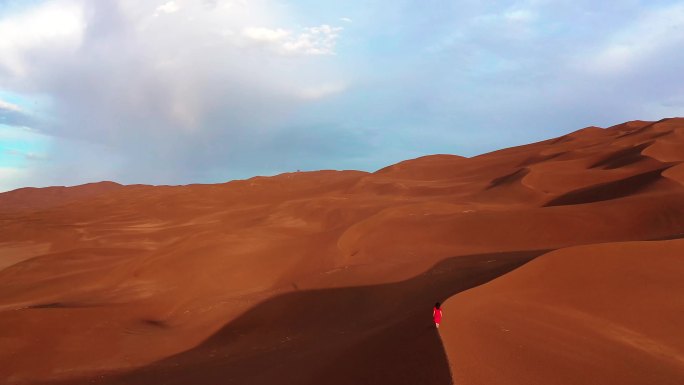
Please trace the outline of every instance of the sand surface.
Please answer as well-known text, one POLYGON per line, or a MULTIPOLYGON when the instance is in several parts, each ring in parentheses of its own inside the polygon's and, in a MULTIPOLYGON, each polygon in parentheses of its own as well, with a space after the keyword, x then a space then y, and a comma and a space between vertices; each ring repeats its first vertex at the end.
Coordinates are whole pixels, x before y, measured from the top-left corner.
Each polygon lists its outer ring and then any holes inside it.
POLYGON ((684 226, 684 118, 657 122, 630 122, 605 129, 590 127, 554 139, 468 158, 451 155, 434 155, 402 162, 372 173, 353 171, 298 172, 211 185, 165 186, 124 186, 109 182, 70 187, 17 190, 0 195, 0 379, 6 384, 420 384, 503 384, 684 384, 684 335, 673 326, 684 311, 681 278, 684 226), (444 322, 438 334, 430 320, 433 303, 446 300, 444 322))
POLYGON ((681 331, 681 318, 684 307, 684 257, 684 240, 615 243, 574 247, 549 253, 513 272, 485 285, 449 299, 444 306, 455 314, 445 319, 441 333, 452 367, 455 383, 470 384, 648 384, 681 384, 684 379, 684 335, 681 331))

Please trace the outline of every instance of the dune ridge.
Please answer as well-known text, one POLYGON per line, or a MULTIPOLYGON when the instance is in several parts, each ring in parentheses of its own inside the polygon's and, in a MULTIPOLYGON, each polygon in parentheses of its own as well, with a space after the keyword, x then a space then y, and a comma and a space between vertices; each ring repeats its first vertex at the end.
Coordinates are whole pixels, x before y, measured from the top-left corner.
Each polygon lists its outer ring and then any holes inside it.
MULTIPOLYGON (((684 142, 684 118, 674 118, 653 122, 634 121, 607 128, 589 127, 561 137, 468 158, 450 155, 435 155, 404 161, 372 173, 352 171, 297 172, 210 185, 164 186, 97 184, 63 188, 22 189, 0 194, 0 362, 0 376, 9 384, 57 384, 230 383, 382 383, 416 383, 423 375, 428 383, 478 383, 531 384, 545 357, 543 353, 513 360, 502 372, 516 373, 507 380, 483 375, 488 367, 517 355, 491 335, 482 337, 488 344, 477 351, 475 336, 466 345, 459 342, 464 334, 484 335, 475 325, 492 316, 504 317, 520 308, 498 306, 497 296, 522 282, 505 283, 546 260, 555 260, 544 281, 565 277, 564 264, 581 273, 575 246, 585 245, 587 254, 605 261, 606 302, 621 292, 609 285, 627 273, 620 264, 620 252, 652 246, 670 256, 683 251, 682 242, 658 240, 681 238, 684 233, 684 170, 679 150, 684 142), (430 305, 448 297, 443 334, 446 356, 430 321, 430 305), (460 292, 498 277, 549 250, 560 249, 472 291, 460 292), (472 303, 480 300, 491 305, 485 312, 472 303), (615 258, 598 256, 593 250, 604 250, 615 258), (303 363, 313 357, 320 359, 315 365, 303 363)), ((628 383, 643 383, 655 371, 663 379, 682 379, 672 360, 656 358, 641 366, 628 383)), ((653 322, 623 326, 661 347, 668 358, 680 349, 679 341, 664 345, 647 330, 671 319, 655 317, 653 322)), ((630 253, 629 262, 650 272, 655 283, 658 260, 630 253)), ((594 327, 576 327, 576 338, 560 341, 566 347, 606 325, 597 321, 594 327)), ((629 346, 613 345, 607 350, 596 350, 634 359, 629 346)), ((553 308, 553 295, 525 299, 537 307, 553 308)), ((652 292, 665 300, 682 289, 675 284, 652 292)), ((591 366, 599 378, 621 378, 615 370, 591 366)), ((577 285, 578 298, 591 304, 590 288, 577 285)), ((536 341, 559 341, 549 326, 536 341)), ((584 368, 587 361, 569 360, 566 369, 584 368)), ((533 330, 525 317, 514 319, 520 329, 533 330)), ((572 318, 560 315, 552 320, 562 326, 572 318)), ((572 384, 577 377, 570 374, 556 383, 572 384)), ((584 313, 601 318, 595 312, 576 305, 584 313)), ((539 277, 529 275, 529 286, 539 277)), ((678 267, 674 256, 666 260, 678 267)))

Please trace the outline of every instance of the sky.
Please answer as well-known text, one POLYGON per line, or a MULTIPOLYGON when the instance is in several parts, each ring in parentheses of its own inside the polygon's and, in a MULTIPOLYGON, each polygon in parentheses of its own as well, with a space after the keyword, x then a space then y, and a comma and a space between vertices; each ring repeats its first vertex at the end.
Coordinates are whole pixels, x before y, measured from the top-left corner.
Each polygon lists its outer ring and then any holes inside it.
POLYGON ((402 160, 439 153, 473 156, 498 149, 555 137, 591 125, 605 127, 631 120, 653 120, 684 115, 684 1, 640 0, 607 1, 569 0, 484 1, 468 0, 353 0, 330 2, 307 0, 0 0, 0 192, 27 186, 73 185, 104 180, 122 183, 167 184, 212 183, 299 170, 338 169, 375 170, 402 160))

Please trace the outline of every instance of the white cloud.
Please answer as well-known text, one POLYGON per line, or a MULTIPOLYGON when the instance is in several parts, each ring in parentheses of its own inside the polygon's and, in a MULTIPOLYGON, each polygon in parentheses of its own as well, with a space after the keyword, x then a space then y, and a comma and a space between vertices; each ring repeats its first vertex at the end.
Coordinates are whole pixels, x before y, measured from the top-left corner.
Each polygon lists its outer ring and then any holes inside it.
POLYGON ((242 33, 247 38, 253 40, 257 42, 274 43, 282 43, 291 36, 292 32, 290 31, 279 28, 278 29, 274 29, 255 27, 250 27, 244 29, 242 33))
POLYGON ((352 23, 353 21, 353 20, 347 17, 343 17, 339 19, 342 21, 348 23, 352 23))
POLYGON ((174 1, 169 1, 156 8, 157 13, 156 11, 155 15, 157 15, 161 12, 169 14, 174 13, 180 10, 180 6, 174 1))
POLYGON ((18 76, 26 75, 33 58, 29 58, 32 53, 43 51, 54 51, 59 50, 61 54, 67 54, 79 46, 85 26, 82 8, 72 1, 48 2, 17 15, 0 20, 0 66, 18 76))
POLYGON ((5 110, 15 112, 22 112, 22 110, 18 105, 0 100, 0 110, 5 110))
POLYGON ((259 27, 250 27, 243 29, 242 34, 246 39, 259 44, 263 44, 269 47, 274 51, 281 54, 306 55, 331 55, 335 54, 335 50, 336 42, 342 29, 341 27, 333 27, 325 24, 315 27, 304 28, 301 33, 295 34, 293 31, 280 28, 274 29, 259 27))
POLYGON ((334 54, 334 50, 339 33, 343 29, 340 27, 332 27, 328 25, 320 25, 322 26, 306 28, 304 33, 300 34, 295 40, 285 43, 284 47, 288 52, 302 53, 316 55, 323 55, 334 54))

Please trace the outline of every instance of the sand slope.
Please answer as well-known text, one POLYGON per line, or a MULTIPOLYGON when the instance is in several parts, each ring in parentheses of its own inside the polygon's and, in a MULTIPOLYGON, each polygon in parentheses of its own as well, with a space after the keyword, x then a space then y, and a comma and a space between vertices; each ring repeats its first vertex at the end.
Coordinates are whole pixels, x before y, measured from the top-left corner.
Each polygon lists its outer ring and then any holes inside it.
POLYGON ((445 305, 446 318, 441 332, 456 383, 471 384, 680 384, 684 382, 684 335, 681 331, 681 316, 684 309, 684 257, 684 240, 616 243, 574 247, 549 253, 513 272, 490 283, 449 299, 445 305))
MULTIPOLYGON (((440 154, 406 161, 372 173, 353 171, 298 172, 211 185, 165 186, 124 186, 108 183, 65 188, 22 189, 0 194, 0 361, 0 376, 7 384, 154 383, 389 383, 449 383, 449 365, 457 369, 468 346, 446 339, 447 358, 428 317, 433 303, 492 279, 549 250, 600 243, 672 239, 684 235, 684 181, 678 149, 683 141, 684 119, 669 119, 658 122, 630 122, 605 129, 589 127, 562 137, 469 158, 440 154)), ((497 365, 498 357, 469 363, 474 369, 497 365)), ((452 333, 466 332, 462 324, 444 325, 452 333)), ((645 258, 632 261, 647 270, 653 261, 645 258)), ((594 330, 576 332, 594 340, 594 330)), ((654 325, 667 319, 654 316, 654 325)), ((449 309, 444 318, 452 323, 449 309)), ((614 275, 623 275, 618 265, 614 275)))

